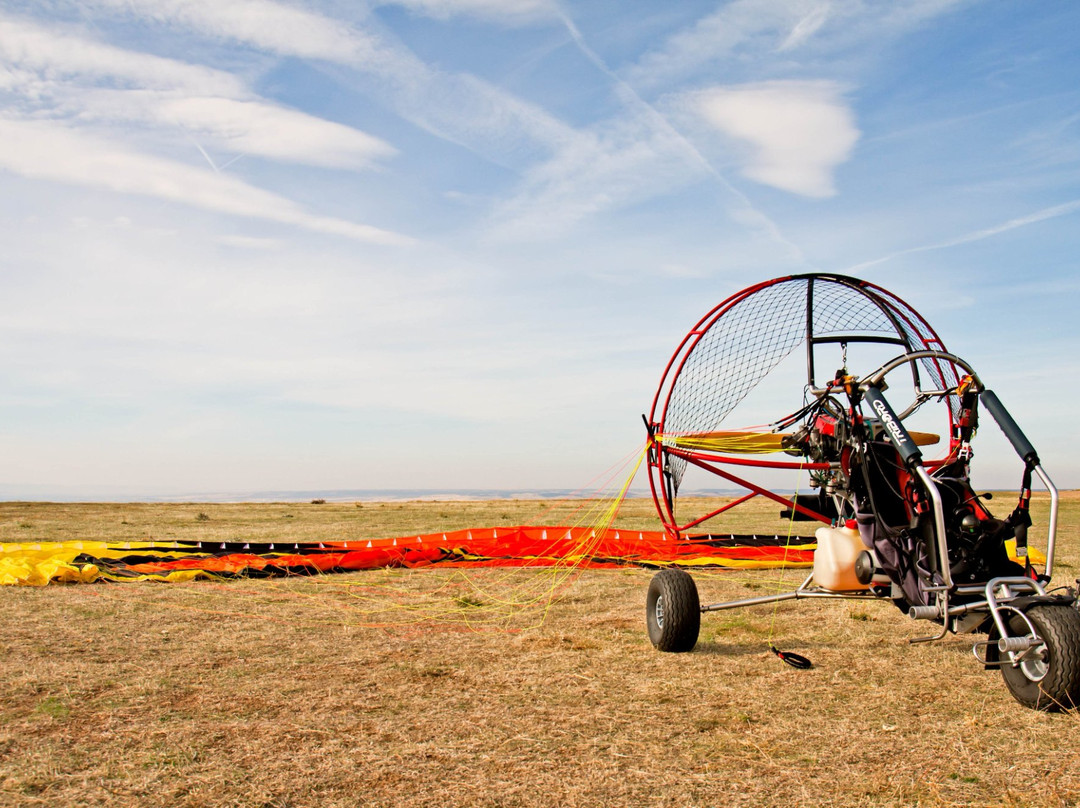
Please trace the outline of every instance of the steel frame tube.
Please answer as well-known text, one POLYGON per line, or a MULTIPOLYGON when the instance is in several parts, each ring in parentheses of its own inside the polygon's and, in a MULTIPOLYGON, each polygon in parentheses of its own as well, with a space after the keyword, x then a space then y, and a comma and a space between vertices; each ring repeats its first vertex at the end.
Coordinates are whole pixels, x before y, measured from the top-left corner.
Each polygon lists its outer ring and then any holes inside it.
POLYGON ((823 599, 855 599, 878 600, 882 599, 868 592, 834 592, 825 590, 800 589, 771 596, 763 596, 719 603, 700 607, 701 612, 707 612, 738 608, 746 606, 761 605, 789 600, 810 599, 814 598, 823 599))
MULTIPOLYGON (((1033 590, 1039 596, 1045 596, 1046 592, 1041 583, 1029 578, 1028 577, 1002 577, 993 579, 987 583, 985 588, 987 604, 999 633, 1000 637, 1004 638, 1010 636, 1003 620, 999 613, 1001 605, 995 590, 999 587, 1003 587, 1002 598, 1006 604, 1017 596, 1012 590, 1012 586, 1027 591, 1033 590)), ((1012 652, 1009 652, 1012 659, 1012 652)))
POLYGON ((934 516, 935 539, 939 558, 940 573, 942 577, 946 591, 952 588, 951 568, 949 563, 947 537, 944 523, 943 506, 940 494, 936 485, 925 469, 921 465, 917 465, 914 470, 931 498, 934 516))
POLYGON ((1046 554, 1045 574, 1048 578, 1052 577, 1052 573, 1056 540, 1057 524, 1059 501, 1059 494, 1058 490, 1041 466, 1037 465, 1034 470, 1049 492, 1051 497, 1051 505, 1048 523, 1048 530, 1046 554))
POLYGON ((961 368, 971 375, 977 389, 982 390, 983 386, 976 373, 966 361, 952 353, 946 351, 930 350, 921 350, 904 354, 891 360, 861 380, 860 387, 877 387, 887 374, 904 364, 909 363, 922 359, 932 359, 948 362, 961 368))
POLYGON ((777 594, 742 599, 701 606, 701 613, 773 603, 790 600, 817 598, 844 599, 866 599, 881 600, 877 596, 866 590, 847 592, 834 592, 826 590, 808 588, 813 578, 812 572, 799 586, 796 590, 777 594))

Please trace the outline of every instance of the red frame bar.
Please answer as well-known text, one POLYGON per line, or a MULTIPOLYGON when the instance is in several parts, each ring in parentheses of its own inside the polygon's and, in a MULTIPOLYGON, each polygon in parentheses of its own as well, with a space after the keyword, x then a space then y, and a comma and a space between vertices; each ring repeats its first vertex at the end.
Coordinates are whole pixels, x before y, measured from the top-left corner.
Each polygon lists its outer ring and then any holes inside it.
MULTIPOLYGON (((726 479, 736 483, 758 495, 764 496, 786 506, 790 506, 804 515, 828 525, 832 523, 832 519, 809 509, 799 505, 793 501, 744 479, 713 466, 695 458, 685 458, 689 462, 726 479)), ((680 531, 685 529, 673 525, 674 529, 680 531)))
POLYGON ((734 507, 758 496, 756 492, 751 493, 731 502, 712 512, 698 519, 688 523, 679 528, 680 531, 685 531, 734 507))

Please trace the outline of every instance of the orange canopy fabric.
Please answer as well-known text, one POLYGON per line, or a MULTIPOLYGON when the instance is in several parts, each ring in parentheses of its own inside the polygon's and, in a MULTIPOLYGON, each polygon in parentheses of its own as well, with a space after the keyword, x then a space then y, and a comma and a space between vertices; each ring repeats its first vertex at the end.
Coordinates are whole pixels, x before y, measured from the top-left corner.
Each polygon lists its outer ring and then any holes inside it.
POLYGON ((200 577, 323 573, 395 567, 417 568, 435 565, 532 567, 573 566, 596 568, 627 566, 661 567, 674 565, 699 567, 754 568, 811 565, 813 558, 813 538, 770 536, 706 536, 676 542, 662 532, 588 528, 515 526, 471 529, 399 537, 341 542, 296 543, 84 542, 0 543, 0 584, 42 585, 55 582, 128 581, 180 581, 200 577))

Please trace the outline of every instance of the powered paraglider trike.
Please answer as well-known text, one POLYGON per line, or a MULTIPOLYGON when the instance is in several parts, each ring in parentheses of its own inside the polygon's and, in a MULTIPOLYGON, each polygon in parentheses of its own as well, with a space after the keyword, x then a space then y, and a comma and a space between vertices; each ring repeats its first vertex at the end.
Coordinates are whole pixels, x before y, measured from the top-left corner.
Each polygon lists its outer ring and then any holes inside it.
POLYGON ((646 422, 649 433, 648 468, 653 497, 666 531, 678 539, 752 497, 768 497, 784 505, 791 518, 819 521, 813 572, 794 591, 703 605, 691 575, 676 568, 661 570, 650 584, 646 612, 650 640, 661 651, 679 652, 693 649, 703 613, 788 600, 834 598, 890 600, 914 619, 936 624, 932 633, 913 642, 940 640, 949 633, 975 635, 974 656, 987 667, 1000 669, 1009 691, 1024 706, 1049 711, 1080 705, 1080 616, 1073 587, 1050 589, 1060 497, 1030 442, 996 395, 964 359, 949 352, 929 324, 904 301, 874 284, 841 275, 809 274, 775 279, 746 288, 718 305, 693 327, 668 363, 646 422), (970 461, 981 410, 989 414, 1002 430, 1023 464, 1021 495, 1007 517, 995 518, 970 483, 970 461), (757 395, 770 374, 794 364, 806 367, 801 399, 794 411, 761 425, 729 427, 752 404, 783 402, 783 396, 757 395), (690 471, 725 479, 748 493, 705 514, 683 515, 678 494, 690 471), (1027 545, 1030 491, 1034 476, 1050 491, 1050 507, 1042 572, 1033 566, 1027 545), (815 492, 791 497, 753 479, 785 469, 809 472, 815 492), (913 429, 925 408, 942 410, 947 440, 938 459, 924 458, 924 448, 941 441, 938 435, 913 429))

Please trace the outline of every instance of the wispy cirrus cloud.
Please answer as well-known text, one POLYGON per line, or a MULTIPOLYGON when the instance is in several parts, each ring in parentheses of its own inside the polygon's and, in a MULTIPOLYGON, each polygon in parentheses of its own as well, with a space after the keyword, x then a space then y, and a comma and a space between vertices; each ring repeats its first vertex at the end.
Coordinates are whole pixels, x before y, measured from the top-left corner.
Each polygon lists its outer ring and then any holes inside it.
POLYGON ((111 10, 122 17, 134 14, 139 19, 160 24, 179 25, 210 34, 217 38, 254 43, 267 50, 308 58, 376 67, 394 54, 386 49, 379 38, 340 21, 285 3, 262 0, 224 0, 218 3, 207 0, 87 0, 86 7, 111 10))
MULTIPOLYGON (((621 112, 585 128, 572 127, 540 107, 471 74, 449 72, 429 66, 408 49, 360 19, 349 23, 273 0, 87 0, 114 13, 134 11, 141 19, 190 30, 207 39, 235 41, 278 55, 317 60, 353 69, 372 78, 370 90, 405 119, 426 131, 520 173, 522 179, 514 192, 495 203, 490 222, 499 239, 552 237, 593 216, 642 201, 704 177, 714 176, 734 196, 741 216, 749 204, 709 164, 689 141, 593 53, 568 17, 546 0, 529 0, 491 5, 484 0, 404 0, 418 12, 437 16, 463 14, 522 19, 543 13, 564 24, 586 57, 613 81, 612 94, 621 101, 621 112), (291 26, 296 35, 281 37, 280 29, 291 26)), ((192 100, 156 103, 152 114, 162 116, 182 111, 194 130, 221 140, 225 113, 248 114, 240 105, 192 100), (214 112, 211 124, 194 118, 214 112)), ((244 137, 236 137, 232 148, 242 150, 244 137)), ((754 229, 761 230, 761 213, 756 213, 754 229)), ((775 235, 774 224, 765 229, 775 235)))
POLYGON ((66 81, 85 82, 109 78, 115 87, 153 88, 203 95, 243 96, 249 92, 240 78, 223 71, 117 47, 90 39, 75 32, 43 27, 28 21, 0 14, 0 63, 10 71, 12 82, 8 89, 25 91, 56 86, 66 81))
POLYGON ((223 71, 117 47, 68 32, 55 32, 26 21, 0 16, 0 65, 9 108, 0 121, 0 166, 20 175, 161 198, 209 210, 285 223, 320 232, 380 243, 403 243, 410 240, 382 229, 306 212, 298 204, 233 177, 219 176, 220 169, 203 146, 274 160, 350 169, 364 169, 396 153, 388 143, 355 129, 259 99, 239 78, 223 71), (181 161, 148 153, 172 148, 181 134, 194 141, 214 171, 206 172, 181 161))
MULTIPOLYGON (((633 119, 600 125, 593 131, 574 128, 538 106, 471 74, 447 72, 427 65, 407 48, 370 30, 271 0, 235 0, 230 4, 200 0, 90 0, 104 8, 131 11, 144 18, 194 31, 201 37, 235 40, 271 53, 333 63, 371 77, 370 91, 416 127, 520 173, 522 180, 514 194, 496 203, 492 223, 500 238, 551 236, 596 213, 635 201, 687 179, 687 145, 669 132, 659 132, 633 119), (280 37, 277 28, 291 21, 297 31, 296 37, 280 37), (616 193, 606 186, 609 179, 618 185, 616 193)), ((495 12, 485 3, 454 2, 423 7, 432 13, 495 12)), ((548 4, 527 2, 506 6, 524 13, 552 9, 548 4)))
MULTIPOLYGON (((658 87, 677 82, 736 56, 753 70, 764 56, 775 62, 777 53, 791 60, 802 48, 816 52, 852 48, 861 52, 867 42, 881 41, 902 35, 936 17, 950 12, 973 0, 896 0, 884 3, 867 3, 862 0, 734 0, 696 21, 693 25, 676 32, 640 58, 627 72, 628 78, 643 87, 658 87)), ((779 62, 768 69, 773 72, 787 63, 779 62)))
POLYGON ((0 18, 0 62, 11 73, 7 89, 19 98, 18 108, 35 117, 65 118, 83 125, 125 123, 185 130, 189 135, 207 138, 223 149, 279 160, 346 168, 363 168, 396 153, 390 145, 359 130, 274 104, 257 97, 242 81, 227 72, 132 51, 69 34, 56 34, 24 21, 0 18))
POLYGON ((703 167, 688 159, 686 143, 676 135, 641 119, 628 118, 587 133, 526 173, 524 181, 513 196, 500 203, 493 213, 492 228, 499 239, 542 239, 560 235, 583 219, 619 206, 624 206, 706 176, 703 167))
POLYGON ((184 95, 170 92, 98 90, 64 94, 63 104, 75 107, 81 121, 130 122, 167 128, 178 127, 190 136, 236 155, 252 155, 273 160, 347 169, 369 168, 397 153, 387 142, 355 129, 259 100, 184 95))
POLYGON ((230 215, 255 218, 297 226, 313 231, 382 244, 406 244, 411 239, 383 229, 311 213, 285 197, 257 188, 236 178, 175 161, 143 154, 53 121, 37 121, 0 117, 0 167, 25 177, 106 189, 114 192, 153 197, 230 215))
POLYGON ((781 52, 795 49, 808 40, 824 25, 830 16, 831 4, 826 1, 810 8, 805 15, 791 28, 786 37, 776 49, 781 52))
POLYGON ((367 90, 405 119, 433 135, 457 144, 499 164, 518 167, 561 146, 576 136, 574 130, 541 108, 473 75, 442 70, 427 64, 406 47, 360 21, 352 23, 271 0, 87 0, 93 6, 165 25, 180 26, 210 40, 239 42, 276 55, 297 57, 352 68, 373 79, 367 90))
POLYGON ((418 14, 438 19, 447 19, 458 16, 470 17, 515 25, 526 24, 542 20, 554 20, 560 11, 555 0, 384 0, 383 5, 397 5, 408 9, 418 14))
POLYGON ((643 87, 660 86, 676 80, 741 50, 770 51, 791 49, 805 41, 824 24, 831 4, 820 0, 735 0, 696 21, 693 25, 672 35, 658 47, 643 55, 628 72, 628 79, 643 87))

